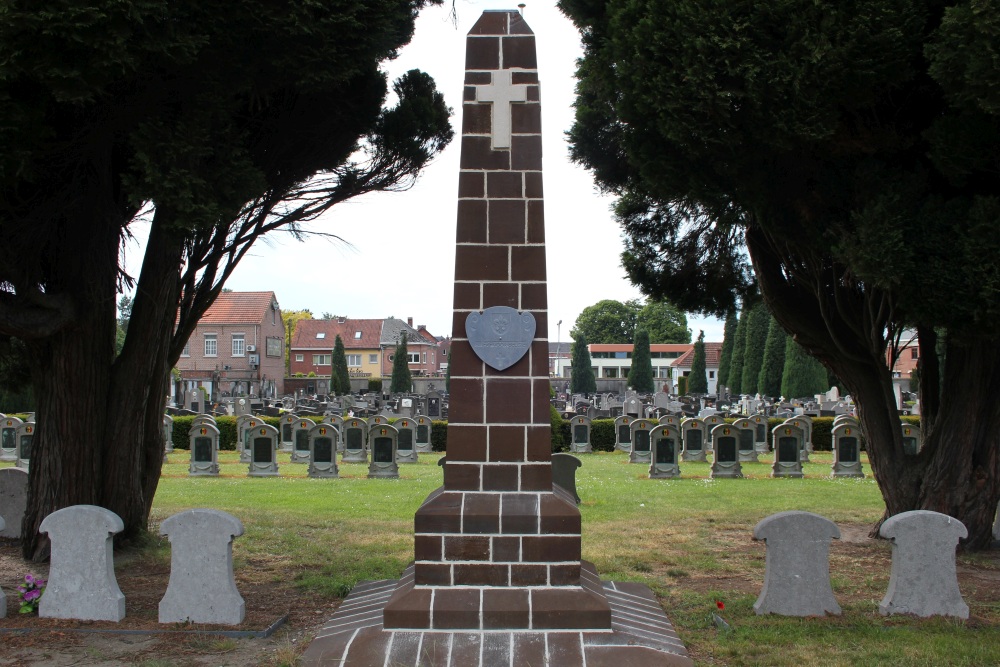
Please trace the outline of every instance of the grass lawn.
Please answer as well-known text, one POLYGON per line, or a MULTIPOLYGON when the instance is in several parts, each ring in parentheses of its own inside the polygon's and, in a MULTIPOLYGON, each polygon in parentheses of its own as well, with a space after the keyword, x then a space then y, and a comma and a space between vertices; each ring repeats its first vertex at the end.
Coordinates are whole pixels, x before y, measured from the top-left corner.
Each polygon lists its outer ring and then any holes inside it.
MULTIPOLYGON (((582 501, 584 558, 594 562, 603 579, 644 582, 654 590, 698 665, 1000 665, 1000 560, 996 553, 958 556, 961 588, 972 614, 969 622, 879 616, 878 605, 887 588, 890 571, 890 544, 867 539, 868 528, 883 512, 881 497, 874 480, 830 479, 830 452, 819 452, 805 465, 806 479, 770 479, 770 463, 744 464, 745 480, 710 480, 708 463, 683 463, 680 480, 648 480, 646 465, 629 465, 624 453, 582 454, 576 482, 582 501), (755 615, 752 608, 764 580, 765 546, 750 539, 755 523, 772 513, 794 509, 815 512, 836 521, 844 538, 831 545, 831 573, 834 593, 844 611, 841 617, 802 619, 755 615), (726 606, 722 614, 733 629, 721 632, 710 621, 718 600, 726 606)), ((154 502, 153 524, 183 509, 206 506, 230 512, 245 522, 246 534, 234 542, 236 572, 258 571, 269 585, 300 594, 305 605, 336 600, 362 580, 398 577, 413 555, 413 514, 429 493, 441 484, 440 454, 422 455, 419 464, 401 466, 401 480, 367 480, 367 465, 341 464, 339 480, 307 479, 305 465, 292 465, 283 453, 280 478, 248 478, 234 451, 220 453, 220 478, 188 478, 187 451, 171 453, 154 502)), ((168 545, 163 541, 146 546, 147 557, 169 564, 168 545)))

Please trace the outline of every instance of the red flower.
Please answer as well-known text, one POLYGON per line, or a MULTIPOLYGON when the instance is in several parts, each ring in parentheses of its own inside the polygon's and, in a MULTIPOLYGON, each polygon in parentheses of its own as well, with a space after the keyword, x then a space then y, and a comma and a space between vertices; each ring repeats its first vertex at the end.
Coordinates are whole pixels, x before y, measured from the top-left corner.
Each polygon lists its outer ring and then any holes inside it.
POLYGON ((723 602, 721 601, 716 601, 716 605, 719 610, 724 610, 725 607, 723 602))

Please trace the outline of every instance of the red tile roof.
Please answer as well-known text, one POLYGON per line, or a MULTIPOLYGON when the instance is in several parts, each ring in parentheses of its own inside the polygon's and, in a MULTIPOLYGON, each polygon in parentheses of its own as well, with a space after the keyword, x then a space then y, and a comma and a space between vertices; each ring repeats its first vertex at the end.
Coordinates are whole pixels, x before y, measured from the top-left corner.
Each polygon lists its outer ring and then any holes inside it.
MULTIPOLYGON (((705 342, 706 368, 719 368, 719 363, 721 350, 723 343, 719 342, 705 342)), ((694 352, 693 348, 672 362, 671 366, 690 368, 693 364, 694 352)))
POLYGON ((301 320, 297 323, 291 345, 292 349, 333 349, 337 335, 341 336, 345 349, 378 349, 383 325, 383 319, 352 319, 344 318, 327 320, 319 319, 301 320), (362 332, 360 338, 354 337, 358 331, 362 332), (323 338, 317 338, 317 334, 324 334, 323 338))
POLYGON ((265 292, 222 292, 201 318, 199 324, 260 324, 265 318, 272 304, 278 302, 273 291, 265 292))

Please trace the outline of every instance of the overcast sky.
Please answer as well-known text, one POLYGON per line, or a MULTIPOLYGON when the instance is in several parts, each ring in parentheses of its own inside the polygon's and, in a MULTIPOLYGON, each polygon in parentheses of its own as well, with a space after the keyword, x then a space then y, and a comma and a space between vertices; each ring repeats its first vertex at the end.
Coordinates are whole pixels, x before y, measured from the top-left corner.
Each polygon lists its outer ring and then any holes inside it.
MULTIPOLYGON (((283 310, 310 309, 316 318, 325 312, 353 318, 411 317, 435 335, 451 336, 452 292, 465 36, 484 9, 511 9, 519 3, 493 0, 457 0, 458 28, 449 20, 450 1, 424 9, 417 21, 414 39, 386 69, 392 79, 413 68, 431 73, 454 113, 452 123, 457 135, 449 147, 426 169, 412 189, 401 193, 376 193, 336 206, 310 228, 341 236, 348 245, 314 237, 303 244, 281 234, 272 234, 254 246, 226 284, 235 291, 274 291, 283 310)), ((554 7, 553 0, 529 0, 523 14, 536 35, 542 103, 543 161, 549 302, 549 340, 565 340, 582 309, 604 299, 624 301, 642 296, 625 278, 619 258, 622 248, 621 231, 610 212, 611 199, 598 195, 589 173, 570 162, 564 132, 572 125, 576 59, 582 55, 578 33, 570 21, 554 7)), ((694 337, 704 328, 707 341, 722 341, 722 322, 688 315, 694 337)), ((137 272, 145 229, 135 229, 139 241, 127 248, 128 264, 137 272)))

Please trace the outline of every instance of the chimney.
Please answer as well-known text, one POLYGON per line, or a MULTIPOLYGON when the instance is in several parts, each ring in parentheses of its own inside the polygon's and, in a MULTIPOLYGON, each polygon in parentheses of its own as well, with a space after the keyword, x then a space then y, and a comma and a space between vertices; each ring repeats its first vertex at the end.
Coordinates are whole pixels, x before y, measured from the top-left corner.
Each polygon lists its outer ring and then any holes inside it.
POLYGON ((407 325, 412 328, 413 324, 413 319, 412 317, 408 317, 407 320, 407 325))

